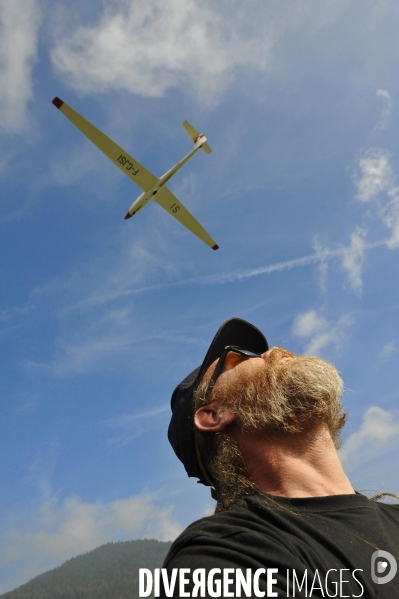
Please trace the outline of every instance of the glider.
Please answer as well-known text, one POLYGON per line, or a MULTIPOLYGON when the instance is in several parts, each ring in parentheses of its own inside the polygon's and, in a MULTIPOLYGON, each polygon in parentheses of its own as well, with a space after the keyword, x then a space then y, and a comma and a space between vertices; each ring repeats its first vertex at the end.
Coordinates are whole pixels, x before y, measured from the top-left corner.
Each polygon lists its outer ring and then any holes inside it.
POLYGON ((158 178, 145 168, 125 151, 97 128, 56 96, 52 102, 74 125, 135 183, 140 187, 143 192, 133 203, 126 214, 125 219, 132 217, 152 199, 194 234, 214 250, 218 250, 218 246, 202 226, 168 188, 166 184, 185 163, 200 149, 208 154, 212 151, 204 134, 200 133, 185 120, 183 126, 194 144, 194 148, 179 162, 162 176, 158 178))

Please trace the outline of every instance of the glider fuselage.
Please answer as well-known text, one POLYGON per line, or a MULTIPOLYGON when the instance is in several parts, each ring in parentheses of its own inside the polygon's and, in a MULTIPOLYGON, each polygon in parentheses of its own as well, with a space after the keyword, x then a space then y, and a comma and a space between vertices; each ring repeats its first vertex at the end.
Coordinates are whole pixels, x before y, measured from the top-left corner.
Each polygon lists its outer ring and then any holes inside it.
POLYGON ((154 198, 160 189, 169 182, 169 181, 180 169, 201 147, 207 140, 204 134, 201 134, 195 144, 193 149, 180 161, 157 180, 156 184, 149 189, 143 192, 133 203, 126 214, 124 219, 127 219, 131 217, 147 204, 150 200, 154 198))

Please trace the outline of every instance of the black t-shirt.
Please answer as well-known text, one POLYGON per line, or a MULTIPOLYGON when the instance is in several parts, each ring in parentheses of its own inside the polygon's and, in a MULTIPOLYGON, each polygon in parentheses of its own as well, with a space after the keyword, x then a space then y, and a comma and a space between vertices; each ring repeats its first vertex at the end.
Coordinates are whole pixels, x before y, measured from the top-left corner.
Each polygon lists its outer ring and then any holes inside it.
POLYGON ((174 542, 164 562, 164 574, 169 584, 173 575, 173 569, 177 569, 174 591, 164 592, 161 584, 161 597, 169 596, 292 597, 362 597, 369 599, 399 599, 399 573, 395 575, 399 554, 399 505, 389 505, 375 502, 360 494, 290 499, 260 493, 246 498, 229 510, 194 522, 174 542), (180 574, 179 569, 190 569, 180 574), (236 574, 240 568, 243 574, 236 574), (239 581, 238 591, 236 577, 239 581))

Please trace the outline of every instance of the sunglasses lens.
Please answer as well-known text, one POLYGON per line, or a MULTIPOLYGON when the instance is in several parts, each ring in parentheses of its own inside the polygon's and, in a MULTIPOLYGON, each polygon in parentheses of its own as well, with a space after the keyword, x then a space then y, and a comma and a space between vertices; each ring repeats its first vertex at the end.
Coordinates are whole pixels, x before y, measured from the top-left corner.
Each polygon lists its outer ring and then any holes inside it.
POLYGON ((211 379, 210 384, 207 390, 206 395, 207 397, 209 395, 216 381, 219 376, 224 370, 228 370, 232 368, 237 364, 242 361, 248 358, 261 357, 260 355, 255 353, 251 351, 232 346, 226 346, 223 352, 220 357, 213 374, 211 379))
POLYGON ((259 357, 259 355, 247 350, 244 350, 233 348, 227 353, 224 363, 224 367, 228 369, 234 367, 238 363, 246 359, 255 357, 259 357))
POLYGON ((229 369, 233 367, 234 367, 234 365, 247 358, 245 356, 232 351, 230 351, 227 355, 224 364, 225 369, 229 369))

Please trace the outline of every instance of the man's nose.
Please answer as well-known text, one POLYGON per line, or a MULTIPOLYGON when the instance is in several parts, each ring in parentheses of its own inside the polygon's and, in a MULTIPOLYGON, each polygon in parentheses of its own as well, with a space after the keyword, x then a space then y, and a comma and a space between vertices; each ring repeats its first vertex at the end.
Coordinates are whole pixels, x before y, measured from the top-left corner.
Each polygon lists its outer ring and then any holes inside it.
POLYGON ((273 350, 276 349, 277 346, 273 346, 270 348, 265 352, 261 354, 261 357, 265 360, 269 359, 268 358, 268 357, 273 350))

